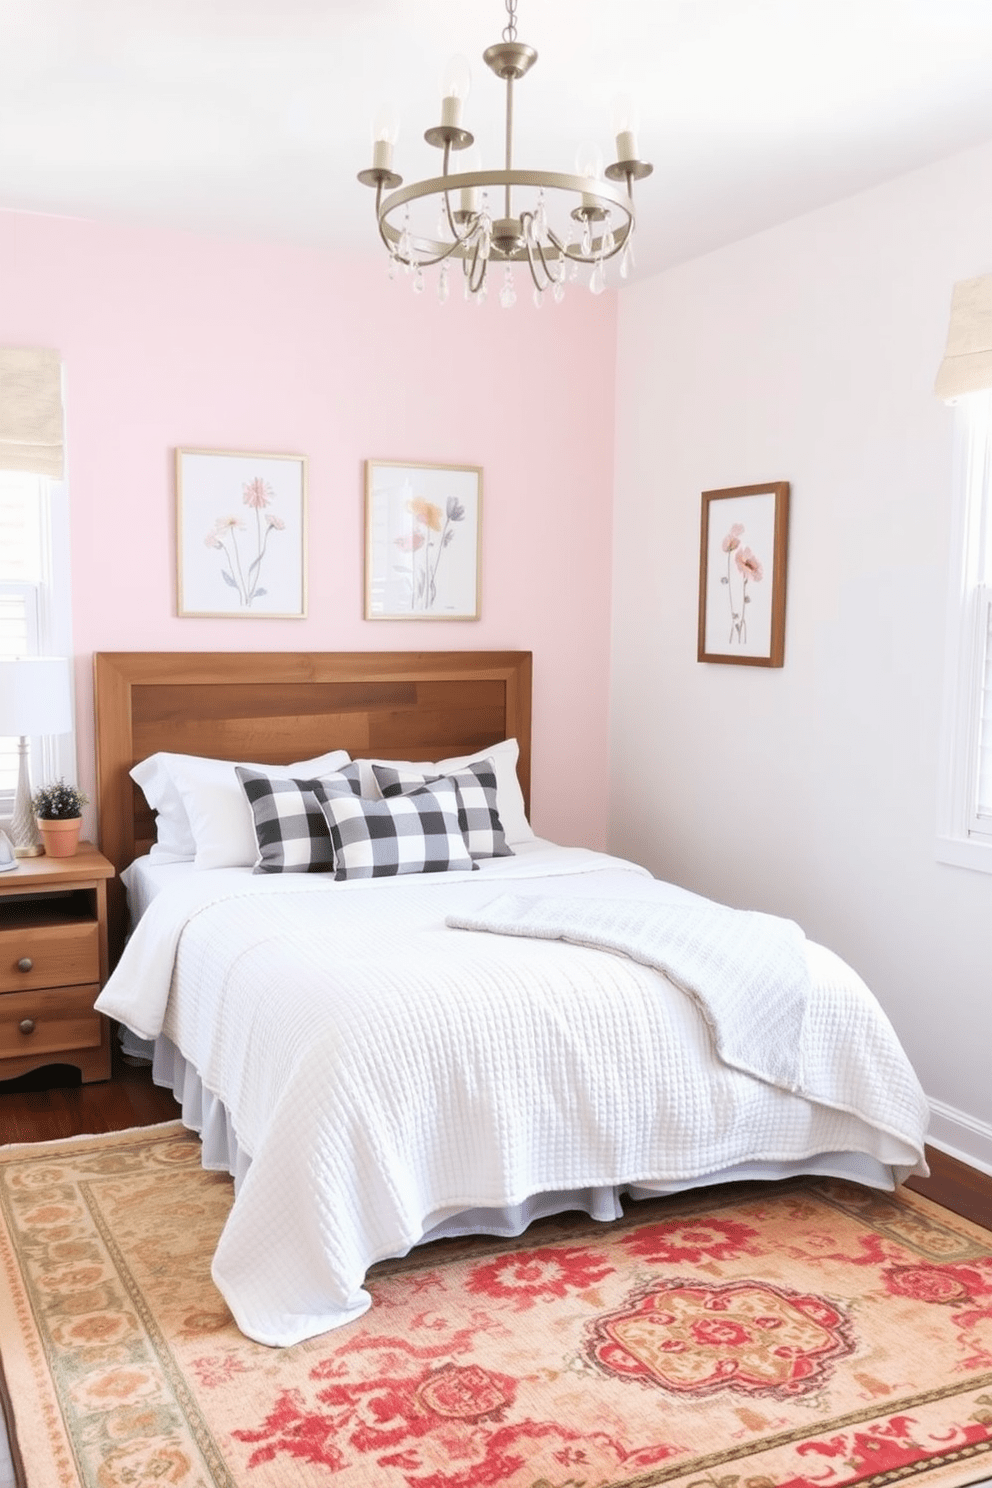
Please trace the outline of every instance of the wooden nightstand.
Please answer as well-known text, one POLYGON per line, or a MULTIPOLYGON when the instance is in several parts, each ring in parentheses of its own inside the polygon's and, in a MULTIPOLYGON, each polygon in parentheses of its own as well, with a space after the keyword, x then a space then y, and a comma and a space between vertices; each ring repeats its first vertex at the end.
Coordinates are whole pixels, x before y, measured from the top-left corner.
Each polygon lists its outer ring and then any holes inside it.
POLYGON ((19 868, 0 874, 0 1080, 14 1078, 48 1064, 67 1064, 79 1067, 83 1082, 109 1079, 111 1066, 111 1022, 92 1007, 108 974, 107 881, 115 875, 113 865, 90 843, 80 843, 76 856, 62 858, 43 856, 19 859, 19 868))

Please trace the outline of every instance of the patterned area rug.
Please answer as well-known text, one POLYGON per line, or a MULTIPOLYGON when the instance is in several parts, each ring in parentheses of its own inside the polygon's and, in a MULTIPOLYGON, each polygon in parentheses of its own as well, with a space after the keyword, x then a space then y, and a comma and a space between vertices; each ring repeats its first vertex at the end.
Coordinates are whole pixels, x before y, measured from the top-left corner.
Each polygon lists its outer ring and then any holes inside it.
POLYGON ((239 1334, 209 1277, 209 1260, 232 1199, 229 1179, 200 1169, 198 1140, 174 1124, 92 1138, 0 1149, 0 1348, 29 1488, 112 1488, 144 1484, 274 1488, 649 1488, 842 1488, 903 1482, 957 1488, 992 1475, 992 1236, 906 1192, 892 1198, 831 1180, 724 1189, 633 1205, 624 1221, 606 1227, 576 1216, 540 1223, 515 1241, 440 1242, 372 1270, 372 1310, 355 1324, 282 1351, 254 1344, 239 1334))

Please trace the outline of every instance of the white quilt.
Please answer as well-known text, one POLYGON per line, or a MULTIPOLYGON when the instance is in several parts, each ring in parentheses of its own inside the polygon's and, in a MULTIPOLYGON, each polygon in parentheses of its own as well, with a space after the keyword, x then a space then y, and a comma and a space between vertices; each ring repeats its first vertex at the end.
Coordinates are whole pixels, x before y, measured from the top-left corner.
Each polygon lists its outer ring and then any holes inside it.
POLYGON ((166 1033, 229 1112, 239 1143, 252 1159, 215 1254, 213 1276, 244 1333, 267 1344, 290 1344, 353 1319, 370 1305, 364 1275, 376 1259, 404 1253, 447 1215, 522 1203, 530 1194, 692 1180, 748 1160, 800 1164, 823 1153, 860 1152, 890 1168, 896 1180, 921 1167, 928 1106, 885 1014, 857 976, 829 951, 802 940, 810 981, 804 1044, 824 1099, 813 1102, 728 1066, 716 1055, 709 1025, 696 1002, 655 969, 584 946, 450 929, 445 917, 477 913, 512 886, 514 893, 704 906, 706 902, 604 854, 541 847, 486 864, 481 872, 335 884, 318 875, 254 876, 240 869, 202 873, 154 898, 96 1006, 146 1038, 166 1033))

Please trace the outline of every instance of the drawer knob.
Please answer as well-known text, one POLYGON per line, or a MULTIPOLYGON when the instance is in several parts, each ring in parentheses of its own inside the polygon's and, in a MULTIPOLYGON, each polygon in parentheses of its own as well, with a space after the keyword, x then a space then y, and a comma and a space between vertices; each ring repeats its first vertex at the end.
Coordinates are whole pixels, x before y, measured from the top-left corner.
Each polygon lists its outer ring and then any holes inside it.
POLYGON ((22 1034, 29 1035, 35 1030, 35 1021, 32 1019, 23 1019, 19 1025, 19 1029, 22 1034))
POLYGON ((29 973, 33 968, 33 960, 29 957, 23 957, 17 961, 17 970, 23 973, 29 973))

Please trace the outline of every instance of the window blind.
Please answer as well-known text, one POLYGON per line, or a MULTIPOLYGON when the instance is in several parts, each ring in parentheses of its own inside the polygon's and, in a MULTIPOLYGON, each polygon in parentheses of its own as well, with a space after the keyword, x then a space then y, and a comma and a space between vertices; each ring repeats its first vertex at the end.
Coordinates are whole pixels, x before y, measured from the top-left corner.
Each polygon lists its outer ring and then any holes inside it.
POLYGON ((58 480, 63 479, 64 457, 63 414, 60 355, 56 350, 29 348, 0 348, 0 470, 28 472, 58 480))
POLYGON ((992 388, 992 274, 956 283, 953 289, 949 328, 945 353, 937 373, 935 392, 940 398, 951 399, 992 388))

